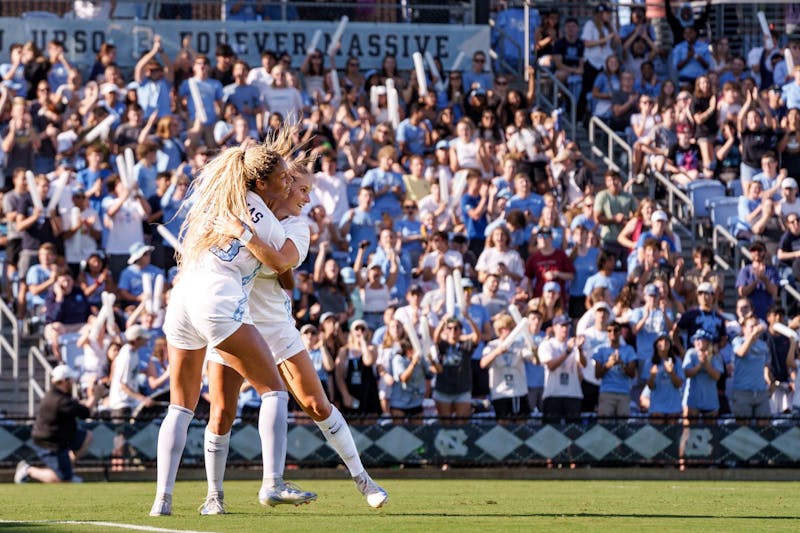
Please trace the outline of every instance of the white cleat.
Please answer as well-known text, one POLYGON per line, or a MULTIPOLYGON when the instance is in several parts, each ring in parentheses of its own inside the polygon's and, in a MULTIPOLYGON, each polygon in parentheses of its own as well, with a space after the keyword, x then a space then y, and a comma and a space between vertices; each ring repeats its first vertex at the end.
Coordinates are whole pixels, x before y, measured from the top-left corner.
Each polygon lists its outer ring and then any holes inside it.
POLYGON ((379 508, 383 506, 387 503, 389 498, 388 494, 383 488, 376 484, 366 472, 363 473, 353 478, 359 491, 365 496, 369 505, 373 508, 379 508))
POLYGON ((307 504, 317 499, 317 493, 300 490, 296 485, 283 481, 273 489, 269 490, 262 488, 259 492, 258 498, 261 505, 273 507, 281 504, 294 505, 307 504))
POLYGON ((28 474, 30 466, 25 460, 21 460, 17 465, 15 472, 14 478, 14 482, 18 484, 28 482, 28 474))
POLYGON ((157 495, 154 503, 150 511, 149 516, 167 516, 171 515, 171 510, 172 496, 167 494, 161 494, 157 495))
POLYGON ((201 515, 216 515, 225 514, 224 503, 224 496, 221 494, 208 495, 204 504, 199 509, 201 515))

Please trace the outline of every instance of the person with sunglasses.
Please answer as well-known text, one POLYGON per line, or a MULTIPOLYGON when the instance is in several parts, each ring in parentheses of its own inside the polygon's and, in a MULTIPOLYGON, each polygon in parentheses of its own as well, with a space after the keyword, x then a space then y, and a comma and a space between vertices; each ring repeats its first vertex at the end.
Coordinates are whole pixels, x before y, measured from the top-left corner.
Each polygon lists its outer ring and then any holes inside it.
POLYGON ((599 392, 598 415, 604 417, 627 418, 631 411, 630 405, 631 401, 630 395, 637 369, 638 361, 636 353, 632 347, 621 343, 621 337, 622 324, 615 322, 607 324, 608 344, 597 349, 594 354, 596 377, 601 380, 599 392))

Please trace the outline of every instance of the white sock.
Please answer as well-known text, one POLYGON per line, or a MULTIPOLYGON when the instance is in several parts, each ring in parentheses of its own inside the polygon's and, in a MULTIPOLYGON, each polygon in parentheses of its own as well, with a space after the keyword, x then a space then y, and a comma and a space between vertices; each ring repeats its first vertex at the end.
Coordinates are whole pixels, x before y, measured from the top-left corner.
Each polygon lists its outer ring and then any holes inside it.
POLYGON ((335 406, 331 406, 332 410, 330 416, 326 419, 316 423, 330 446, 334 449, 344 462, 352 477, 356 477, 365 471, 348 425, 342 414, 335 406))
POLYGON ((216 435, 206 426, 204 438, 204 450, 205 466, 208 485, 208 495, 223 494, 223 483, 226 463, 229 450, 229 445, 231 432, 230 431, 223 435, 216 435))
POLYGON ((263 482, 262 487, 268 490, 273 488, 282 481, 285 464, 287 445, 288 392, 284 391, 265 392, 261 397, 262 402, 259 413, 258 428, 262 446, 263 474, 263 482))
POLYGON ((177 405, 170 405, 167 413, 160 427, 157 448, 157 494, 165 494, 169 495, 173 493, 175 481, 182 454, 186 443, 188 429, 194 415, 193 411, 177 405))

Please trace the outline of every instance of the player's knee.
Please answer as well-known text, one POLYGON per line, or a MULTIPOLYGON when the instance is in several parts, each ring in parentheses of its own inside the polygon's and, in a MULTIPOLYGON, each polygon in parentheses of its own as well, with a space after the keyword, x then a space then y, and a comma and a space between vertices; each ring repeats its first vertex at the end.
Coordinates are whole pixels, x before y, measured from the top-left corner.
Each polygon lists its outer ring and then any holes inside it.
POLYGON ((217 435, 222 435, 228 432, 232 426, 235 418, 235 408, 231 409, 212 405, 209 415, 208 427, 211 432, 217 435))
POLYGON ((314 396, 308 396, 306 403, 306 411, 308 415, 317 420, 323 420, 329 417, 331 413, 331 404, 326 398, 314 396))

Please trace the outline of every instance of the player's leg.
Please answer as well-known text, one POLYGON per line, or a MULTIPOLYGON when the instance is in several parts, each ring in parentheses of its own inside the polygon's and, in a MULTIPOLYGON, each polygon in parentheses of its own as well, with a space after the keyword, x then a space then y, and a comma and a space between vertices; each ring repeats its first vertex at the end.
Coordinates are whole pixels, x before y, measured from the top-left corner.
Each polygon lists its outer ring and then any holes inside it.
POLYGON ((230 432, 235 418, 239 393, 243 379, 236 371, 229 367, 215 361, 209 356, 207 374, 209 387, 210 407, 209 419, 204 436, 204 454, 208 488, 206 501, 200 509, 201 514, 206 515, 224 514, 224 499, 223 484, 225 468, 229 450, 230 432))
POLYGON ((275 505, 279 503, 288 503, 297 504, 315 500, 317 494, 301 491, 283 482, 287 442, 288 396, 271 352, 263 338, 254 326, 245 324, 216 347, 220 354, 230 366, 251 383, 261 397, 262 403, 260 408, 258 425, 262 446, 262 456, 264 468, 262 486, 259 492, 259 500, 262 504, 275 505))
POLYGON ((312 362, 307 352, 304 350, 281 362, 278 368, 285 383, 305 413, 314 420, 328 443, 339 455, 347 467, 357 486, 372 507, 381 507, 389 499, 386 491, 373 482, 365 470, 359 456, 358 451, 347 423, 338 409, 329 402, 312 362))
POLYGON ((194 409, 199 399, 205 348, 193 349, 178 348, 168 344, 170 381, 170 405, 159 431, 157 451, 157 492, 155 501, 150 512, 151 516, 171 515, 171 500, 178 468, 185 445, 189 426, 194 415, 194 409))

